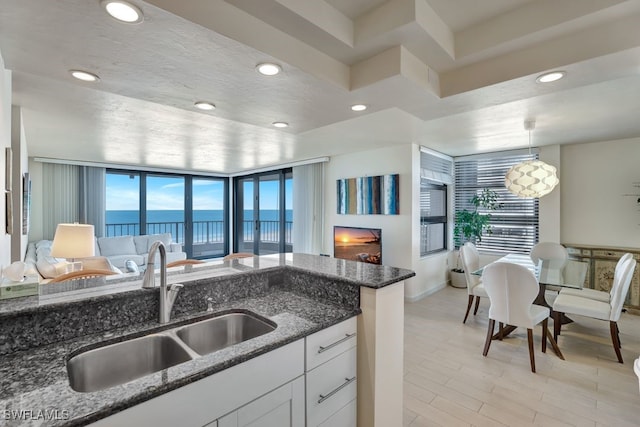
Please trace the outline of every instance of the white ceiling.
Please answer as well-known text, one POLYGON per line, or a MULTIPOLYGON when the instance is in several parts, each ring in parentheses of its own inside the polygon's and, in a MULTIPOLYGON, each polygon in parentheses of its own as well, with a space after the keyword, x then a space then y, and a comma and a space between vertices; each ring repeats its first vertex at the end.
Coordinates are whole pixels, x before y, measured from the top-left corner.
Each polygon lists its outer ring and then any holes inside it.
POLYGON ((419 143, 452 156, 527 146, 524 119, 536 119, 533 145, 606 141, 640 136, 640 1, 602 0, 386 0, 162 0, 134 1, 145 13, 145 21, 134 26, 113 21, 95 0, 0 0, 0 54, 13 76, 13 104, 22 107, 29 156, 220 173, 230 173, 397 144, 419 143), (270 78, 257 74, 255 65, 266 60, 281 63, 284 73, 270 78), (535 82, 535 76, 552 69, 567 70, 567 78, 544 86, 535 82), (99 74, 101 81, 93 84, 73 80, 67 70, 80 68, 99 74), (193 109, 196 100, 209 100, 218 107, 210 113, 193 109), (355 103, 367 103, 368 111, 354 114, 348 107, 355 103), (273 121, 287 121, 291 127, 281 131, 270 126, 273 121))

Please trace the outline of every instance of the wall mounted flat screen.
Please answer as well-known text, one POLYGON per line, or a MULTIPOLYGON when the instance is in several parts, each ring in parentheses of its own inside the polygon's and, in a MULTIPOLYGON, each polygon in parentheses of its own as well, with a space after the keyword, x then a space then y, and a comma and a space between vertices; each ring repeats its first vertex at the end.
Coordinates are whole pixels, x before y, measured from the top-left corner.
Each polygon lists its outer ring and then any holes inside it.
POLYGON ((381 229, 334 226, 334 257, 337 258, 376 264, 381 264, 382 259, 381 254, 381 229))

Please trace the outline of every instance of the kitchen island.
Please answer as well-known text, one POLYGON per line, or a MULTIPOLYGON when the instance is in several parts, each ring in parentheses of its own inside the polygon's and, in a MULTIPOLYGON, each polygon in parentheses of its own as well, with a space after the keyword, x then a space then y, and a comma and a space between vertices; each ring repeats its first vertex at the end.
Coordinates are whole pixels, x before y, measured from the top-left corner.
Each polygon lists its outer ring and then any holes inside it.
POLYGON ((0 414, 7 425, 85 425, 105 418, 271 352, 358 315, 358 392, 358 425, 388 425, 389 416, 401 423, 402 400, 402 346, 403 280, 414 275, 412 271, 302 254, 279 254, 180 268, 170 271, 168 280, 185 284, 175 303, 172 322, 162 326, 157 323, 158 301, 157 289, 136 289, 135 281, 127 283, 127 291, 67 301, 58 297, 55 303, 43 304, 35 297, 0 302, 0 383, 0 414), (272 332, 114 387, 87 393, 75 391, 70 387, 66 367, 68 358, 85 350, 193 322, 207 316, 242 310, 253 312, 276 323, 278 327, 272 332), (390 401, 395 407, 377 401, 387 391, 397 393, 390 401))

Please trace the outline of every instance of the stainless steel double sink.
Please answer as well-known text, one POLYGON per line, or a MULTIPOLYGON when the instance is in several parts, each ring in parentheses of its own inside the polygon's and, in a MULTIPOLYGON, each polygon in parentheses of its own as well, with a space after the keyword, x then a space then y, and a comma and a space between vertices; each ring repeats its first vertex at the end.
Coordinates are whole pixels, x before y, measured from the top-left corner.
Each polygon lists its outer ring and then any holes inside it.
POLYGON ((76 392, 91 392, 122 384, 230 346, 271 332, 277 327, 275 323, 252 312, 243 311, 225 314, 162 331, 84 351, 70 358, 67 362, 67 369, 70 385, 76 392))

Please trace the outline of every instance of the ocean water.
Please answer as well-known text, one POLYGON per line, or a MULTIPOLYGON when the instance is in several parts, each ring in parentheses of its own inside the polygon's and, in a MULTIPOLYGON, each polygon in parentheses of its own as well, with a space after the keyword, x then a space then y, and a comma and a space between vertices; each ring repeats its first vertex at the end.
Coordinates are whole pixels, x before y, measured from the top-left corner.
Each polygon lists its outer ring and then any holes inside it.
MULTIPOLYGON (((194 226, 194 243, 222 242, 224 235, 223 218, 224 211, 220 210, 193 210, 194 226)), ((178 210, 148 210, 147 215, 147 234, 153 234, 171 232, 173 240, 180 243, 184 243, 184 211, 178 210)), ((133 235, 140 235, 139 222, 139 212, 131 210, 106 210, 106 236, 133 235)), ((261 210, 259 217, 261 221, 269 221, 263 224, 261 232, 261 241, 271 241, 279 238, 279 210, 261 210)), ((245 210, 244 215, 245 222, 244 233, 245 240, 253 240, 253 226, 247 222, 253 221, 253 210, 245 210)), ((293 210, 286 210, 285 219, 288 223, 293 220, 293 210)), ((287 232, 290 233, 290 223, 287 232)))
MULTIPOLYGON (((117 224, 138 223, 139 219, 139 215, 138 211, 128 210, 106 210, 106 224, 117 224)), ((184 211, 178 210, 149 210, 147 213, 147 222, 184 222, 184 211)), ((193 210, 194 221, 223 221, 223 210, 193 210)), ((264 221, 277 221, 279 217, 279 210, 260 210, 260 219, 264 221)), ((244 215, 245 220, 253 220, 253 210, 245 210, 244 215)), ((293 210, 286 210, 285 215, 286 221, 293 221, 293 210)))

